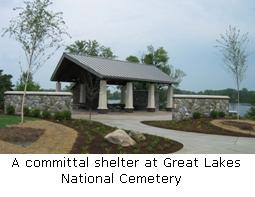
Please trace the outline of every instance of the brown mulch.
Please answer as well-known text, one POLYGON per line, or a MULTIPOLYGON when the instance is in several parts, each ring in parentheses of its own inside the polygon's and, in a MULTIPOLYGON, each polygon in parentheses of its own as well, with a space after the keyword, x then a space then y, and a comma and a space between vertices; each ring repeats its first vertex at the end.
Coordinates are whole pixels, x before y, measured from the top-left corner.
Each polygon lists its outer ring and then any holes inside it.
POLYGON ((232 136, 243 137, 255 137, 249 133, 243 133, 229 130, 229 129, 224 128, 219 125, 213 124, 215 120, 208 118, 202 118, 200 119, 193 119, 178 121, 143 121, 142 123, 152 126, 158 127, 161 128, 170 129, 180 131, 190 132, 199 133, 209 134, 218 135, 232 136))
POLYGON ((255 131, 255 124, 254 124, 243 122, 227 121, 223 121, 225 122, 221 122, 225 125, 227 125, 236 127, 242 130, 244 130, 255 131))
MULTIPOLYGON (((37 130, 42 130, 44 131, 39 138, 35 141, 31 143, 24 147, 23 144, 17 143, 11 143, 0 139, 0 154, 69 154, 72 149, 73 145, 76 140, 77 136, 77 132, 70 128, 63 125, 43 120, 38 120, 36 121, 29 121, 22 124, 9 127, 10 131, 14 128, 25 129, 22 131, 27 131, 27 128, 31 128, 37 130)), ((36 135, 35 133, 31 135, 36 135)))
POLYGON ((5 128, 0 128, 0 140, 2 140, 8 142, 25 146, 31 144, 36 141, 43 135, 44 131, 43 129, 28 128, 12 127, 7 127, 5 128))
POLYGON ((239 135, 243 134, 244 135, 248 135, 248 137, 253 136, 251 137, 255 137, 255 121, 247 120, 226 120, 222 119, 224 120, 215 120, 211 121, 211 123, 219 128, 221 128, 230 131, 239 135))
POLYGON ((116 129, 112 127, 102 124, 98 122, 90 122, 86 120, 78 120, 72 119, 74 120, 65 121, 61 123, 73 129, 78 132, 78 136, 71 152, 71 153, 76 154, 89 154, 87 153, 94 154, 164 154, 173 153, 183 148, 183 144, 173 140, 160 137, 156 136, 148 135, 144 134, 147 140, 137 141, 136 145, 129 147, 123 147, 119 145, 113 144, 104 139, 104 136, 116 129))

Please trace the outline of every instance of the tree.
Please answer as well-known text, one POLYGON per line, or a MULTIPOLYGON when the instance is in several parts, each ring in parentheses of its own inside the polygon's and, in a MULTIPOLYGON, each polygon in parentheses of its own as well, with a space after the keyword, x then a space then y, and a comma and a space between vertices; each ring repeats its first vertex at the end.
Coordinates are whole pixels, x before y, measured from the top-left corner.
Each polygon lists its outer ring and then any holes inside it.
MULTIPOLYGON (((172 81, 176 82, 175 86, 178 86, 186 75, 183 71, 179 69, 175 69, 170 63, 169 65, 169 57, 167 52, 163 47, 159 47, 158 49, 156 49, 151 45, 147 47, 147 53, 142 57, 142 61, 143 63, 156 66, 160 70, 168 75, 172 81)), ((162 86, 158 85, 159 99, 159 101, 161 105, 161 107, 165 107, 166 103, 165 103, 167 95, 167 91, 162 86)))
POLYGON ((3 70, 0 70, 0 109, 4 108, 3 107, 4 96, 4 92, 12 89, 13 86, 11 81, 12 77, 12 75, 2 74, 3 72, 3 70))
POLYGON ((241 34, 240 30, 235 27, 229 26, 230 27, 226 30, 225 34, 220 34, 220 38, 216 40, 217 44, 217 46, 222 54, 224 64, 227 69, 232 75, 235 81, 236 85, 237 95, 238 109, 238 113, 237 117, 239 120, 240 104, 240 87, 241 83, 244 79, 247 68, 247 64, 246 66, 248 56, 247 49, 247 45, 249 41, 248 37, 248 33, 242 34, 241 34))
MULTIPOLYGON (((27 91, 39 91, 40 89, 40 85, 37 83, 33 81, 33 77, 31 73, 30 73, 28 77, 27 86, 27 91)), ((19 81, 16 84, 16 88, 14 88, 18 91, 23 91, 25 87, 27 77, 27 73, 25 72, 23 72, 20 77, 19 81)))
MULTIPOLYGON (((147 47, 147 51, 143 56, 141 59, 141 62, 145 64, 157 66, 156 67, 165 73, 175 82, 176 82, 176 86, 178 86, 186 75, 182 70, 174 68, 170 63, 169 65, 169 57, 167 52, 163 47, 159 47, 159 48, 155 50, 155 48, 151 45, 147 47)), ((125 59, 128 61, 137 63, 140 62, 138 58, 135 56, 131 55, 125 59)), ((146 86, 145 84, 139 85, 137 84, 138 89, 143 88, 143 90, 146 86)))
MULTIPOLYGON (((134 82, 134 89, 137 90, 142 90, 147 89, 147 83, 143 82, 134 82)), ((138 57, 133 55, 131 55, 127 57, 126 60, 127 61, 133 63, 140 63, 140 61, 138 57)), ((120 89, 120 87, 117 88, 120 89)))
POLYGON ((153 46, 151 46, 151 45, 147 47, 147 52, 142 58, 142 62, 146 64, 153 65, 154 65, 159 69, 165 73, 170 76, 170 77, 173 81, 177 82, 177 87, 181 82, 182 80, 186 75, 183 71, 179 69, 175 69, 173 66, 168 63, 169 61, 169 57, 167 51, 162 47, 159 48, 155 50, 153 46))
POLYGON ((84 76, 84 80, 86 95, 86 97, 89 102, 89 120, 91 120, 92 113, 92 109, 93 101, 99 93, 99 86, 100 80, 96 77, 90 73, 89 72, 85 72, 87 73, 84 76))
POLYGON ((140 63, 140 61, 138 57, 131 55, 126 58, 126 59, 128 62, 135 63, 140 63))
POLYGON ((104 58, 113 59, 117 58, 116 57, 113 53, 111 49, 111 48, 103 46, 101 46, 100 49, 99 57, 100 56, 104 58))
POLYGON ((69 36, 65 29, 66 29, 64 20, 61 12, 54 12, 49 8, 53 3, 49 0, 35 0, 31 1, 24 1, 24 7, 13 8, 15 11, 19 11, 18 16, 12 19, 10 23, 9 27, 4 30, 4 35, 8 33, 10 37, 14 37, 15 40, 20 43, 25 55, 27 62, 27 68, 25 72, 28 73, 25 81, 24 92, 22 100, 21 111, 21 123, 25 122, 24 121, 24 110, 25 98, 27 89, 27 85, 29 78, 30 74, 34 74, 62 45, 63 40, 65 36, 69 36))
POLYGON ((72 45, 66 47, 66 51, 69 53, 77 55, 86 55, 98 57, 102 57, 110 59, 112 59, 116 58, 111 49, 111 48, 101 45, 95 40, 87 40, 89 41, 83 40, 76 40, 74 44, 70 44, 72 45))

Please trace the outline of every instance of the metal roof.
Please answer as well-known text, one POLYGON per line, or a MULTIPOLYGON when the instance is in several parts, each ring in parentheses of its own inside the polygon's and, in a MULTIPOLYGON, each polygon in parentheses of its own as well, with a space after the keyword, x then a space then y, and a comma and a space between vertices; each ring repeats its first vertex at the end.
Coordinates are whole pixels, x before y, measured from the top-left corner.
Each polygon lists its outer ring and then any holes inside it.
POLYGON ((76 55, 64 53, 60 61, 51 78, 52 81, 57 81, 56 73, 60 70, 61 65, 65 58, 86 70, 92 73, 101 79, 121 80, 132 81, 142 81, 160 83, 166 84, 170 84, 174 83, 167 74, 164 73, 153 65, 149 65, 133 63, 123 61, 107 59, 99 57, 84 56, 80 55, 76 55))

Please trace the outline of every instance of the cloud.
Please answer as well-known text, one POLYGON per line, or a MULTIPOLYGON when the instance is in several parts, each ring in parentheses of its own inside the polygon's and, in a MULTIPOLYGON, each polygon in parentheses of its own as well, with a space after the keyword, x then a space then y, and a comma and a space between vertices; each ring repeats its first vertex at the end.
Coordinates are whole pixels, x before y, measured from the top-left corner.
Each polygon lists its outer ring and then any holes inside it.
MULTIPOLYGON (((67 45, 78 39, 95 39, 106 46, 110 46, 120 59, 125 59, 129 54, 141 55, 146 48, 147 45, 152 44, 157 47, 162 46, 166 48, 170 55, 171 59, 171 63, 182 69, 188 74, 182 85, 182 88, 196 90, 208 88, 217 88, 233 86, 232 80, 222 69, 221 57, 213 47, 216 38, 223 33, 229 24, 236 25, 244 32, 250 32, 251 46, 254 46, 255 34, 254 18, 255 3, 251 0, 230 0, 226 1, 218 0, 139 0, 95 0, 91 1, 87 0, 54 0, 54 4, 53 9, 57 11, 63 11, 66 22, 72 39, 66 41, 67 45), (215 81, 215 76, 219 77, 215 81)), ((18 60, 22 58, 22 52, 17 44, 13 41, 5 37, 0 39, 0 65, 12 65, 16 67, 16 72, 9 68, 12 66, 4 66, 5 70, 14 74, 16 79, 19 74, 19 69, 17 65, 18 60)), ((49 81, 50 76, 54 69, 63 51, 59 51, 40 71, 40 75, 35 76, 43 87, 54 87, 54 84, 49 81)), ((11 8, 21 3, 20 1, 12 0, 3 0, 0 4, 0 15, 1 19, 0 28, 7 25, 9 20, 13 14, 11 8)), ((248 73, 247 79, 244 83, 244 86, 254 89, 255 85, 252 76, 248 73)), ((250 61, 250 67, 249 72, 255 72, 254 61, 250 61)))

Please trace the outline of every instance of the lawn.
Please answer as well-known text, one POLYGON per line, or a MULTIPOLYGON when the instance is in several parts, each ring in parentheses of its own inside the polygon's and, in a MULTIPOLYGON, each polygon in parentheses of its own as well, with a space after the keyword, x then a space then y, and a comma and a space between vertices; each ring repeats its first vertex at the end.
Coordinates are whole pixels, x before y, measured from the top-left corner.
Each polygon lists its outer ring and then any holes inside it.
POLYGON ((144 124, 156 127, 175 130, 181 131, 192 132, 210 134, 225 135, 230 136, 249 137, 255 137, 248 134, 238 133, 229 131, 222 128, 220 128, 211 124, 212 119, 206 118, 203 118, 199 119, 191 119, 179 121, 145 121, 143 122, 144 124))
MULTIPOLYGON (((20 116, 16 116, 4 115, 0 115, 0 128, 3 128, 7 126, 8 125, 12 125, 19 124, 20 122, 20 116)), ((31 120, 35 120, 32 118, 25 118, 25 121, 31 120)))
POLYGON ((116 145, 109 142, 104 139, 105 135, 115 130, 117 128, 110 127, 102 124, 98 122, 89 121, 85 120, 69 120, 61 122, 61 123, 78 131, 78 137, 72 149, 71 153, 77 153, 82 154, 86 153, 95 154, 163 154, 172 153, 179 150, 184 146, 180 143, 169 139, 150 135, 145 135, 146 140, 137 142, 136 146, 128 147, 121 147, 120 145, 116 145))

